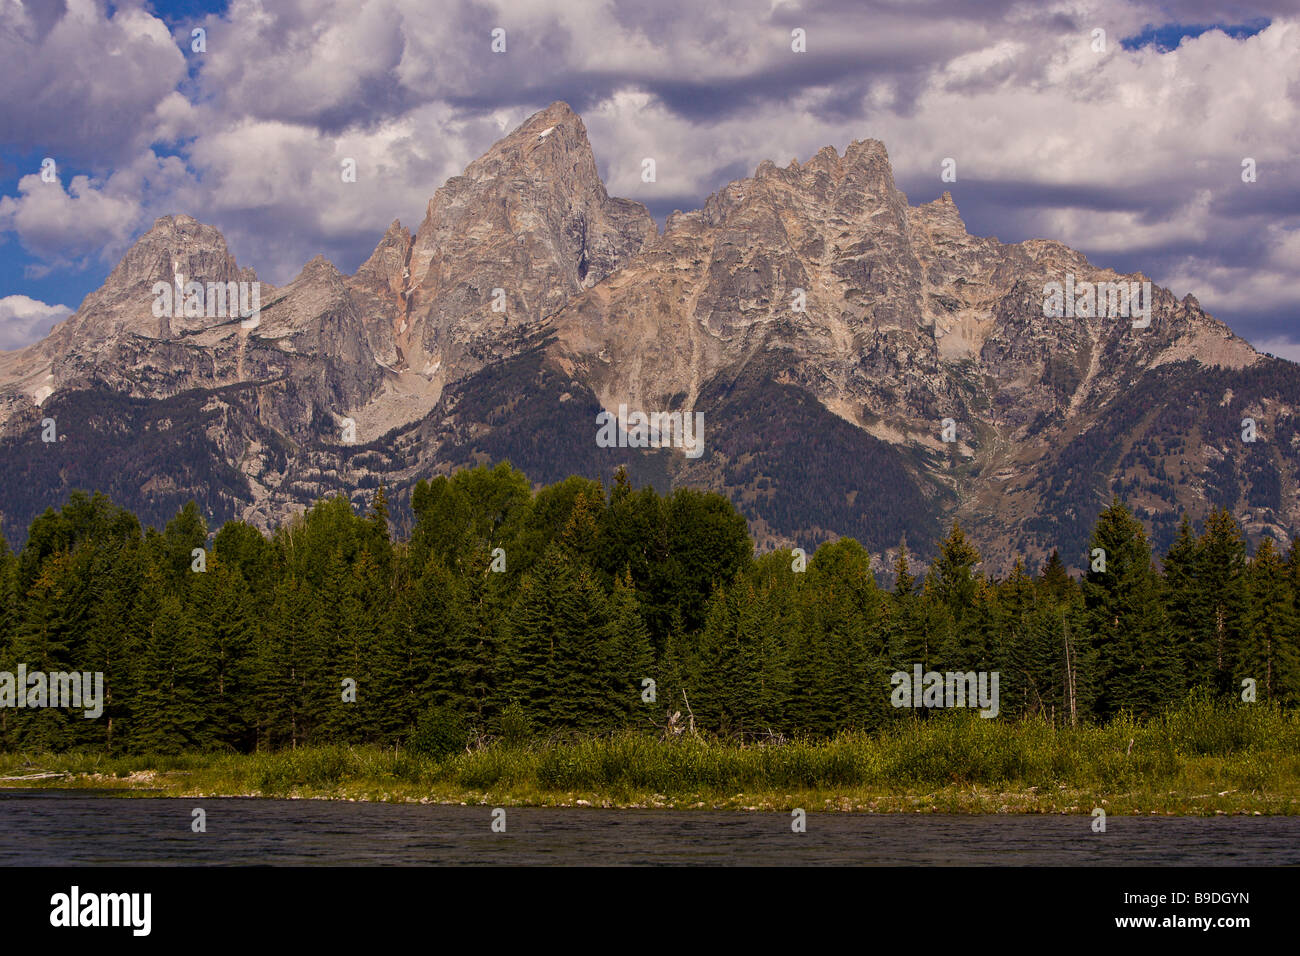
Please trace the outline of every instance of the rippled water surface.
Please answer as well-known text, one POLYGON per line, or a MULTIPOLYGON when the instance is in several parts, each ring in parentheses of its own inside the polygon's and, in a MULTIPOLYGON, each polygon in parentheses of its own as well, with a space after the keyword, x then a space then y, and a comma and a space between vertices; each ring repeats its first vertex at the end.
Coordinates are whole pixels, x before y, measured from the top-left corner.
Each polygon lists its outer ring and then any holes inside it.
POLYGON ((1088 816, 809 814, 805 833, 793 833, 788 813, 506 808, 506 833, 493 833, 491 807, 372 804, 307 800, 129 798, 109 793, 0 790, 0 865, 180 864, 185 865, 517 864, 902 865, 1300 865, 1300 817, 1109 817, 1105 834, 1092 833, 1088 816), (206 810, 207 833, 191 832, 192 810, 206 810))

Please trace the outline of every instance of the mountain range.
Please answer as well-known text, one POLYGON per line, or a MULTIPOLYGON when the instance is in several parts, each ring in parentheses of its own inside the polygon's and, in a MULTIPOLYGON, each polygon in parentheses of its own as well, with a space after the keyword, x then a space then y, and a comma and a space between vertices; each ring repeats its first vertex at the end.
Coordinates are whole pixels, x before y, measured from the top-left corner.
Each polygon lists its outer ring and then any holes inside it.
POLYGON ((951 520, 959 520, 994 571, 1022 558, 1033 568, 1054 549, 1080 567, 1095 514, 1118 494, 1166 547, 1181 516, 1228 508, 1251 536, 1289 540, 1300 525, 1300 365, 1261 354, 1187 297, 1151 284, 1149 321, 1045 307, 1046 290, 1055 284, 1150 283, 1144 274, 1117 275, 1052 239, 1009 244, 969 234, 950 195, 914 207, 896 186, 884 144, 868 139, 780 167, 769 161, 709 197, 701 209, 669 215, 662 233, 643 204, 607 195, 581 118, 558 102, 534 115, 435 192, 415 233, 395 221, 352 276, 318 255, 287 286, 274 287, 234 260, 220 231, 181 214, 158 219, 76 312, 37 344, 0 355, 0 510, 5 537, 20 543, 32 518, 80 487, 99 490, 159 526, 192 497, 215 523, 238 517, 265 528, 283 522, 321 496, 343 491, 359 503, 384 484, 400 525, 415 481, 476 464, 508 460, 539 484, 579 473, 608 481, 621 464, 637 483, 714 488, 737 502, 759 546, 805 547, 846 534, 864 542, 884 565, 903 539, 924 558, 951 520), (597 415, 620 409, 703 413, 704 450, 599 446, 597 415))

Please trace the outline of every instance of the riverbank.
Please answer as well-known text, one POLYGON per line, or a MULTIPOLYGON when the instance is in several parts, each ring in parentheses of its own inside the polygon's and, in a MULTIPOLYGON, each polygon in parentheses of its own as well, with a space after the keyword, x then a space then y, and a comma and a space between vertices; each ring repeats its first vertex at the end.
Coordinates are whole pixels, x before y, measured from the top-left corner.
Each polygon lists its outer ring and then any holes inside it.
POLYGON ((1096 806, 1116 814, 1300 814, 1300 714, 1257 706, 1227 707, 1200 702, 1143 723, 1121 718, 1104 727, 1056 728, 1033 722, 999 722, 960 712, 904 723, 876 735, 846 734, 831 740, 741 746, 691 737, 667 741, 632 735, 519 745, 498 743, 441 757, 374 747, 320 746, 277 753, 104 756, 95 754, 0 754, 0 788, 115 789, 134 795, 188 797, 249 796, 510 806, 776 810, 974 813, 1091 813, 1096 806))

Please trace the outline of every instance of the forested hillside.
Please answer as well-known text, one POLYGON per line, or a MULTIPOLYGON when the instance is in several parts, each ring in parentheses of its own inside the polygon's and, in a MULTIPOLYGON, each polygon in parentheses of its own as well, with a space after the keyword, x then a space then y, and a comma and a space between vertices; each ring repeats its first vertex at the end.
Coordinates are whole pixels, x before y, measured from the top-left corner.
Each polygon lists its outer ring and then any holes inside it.
POLYGON ((1232 515, 1216 511, 1199 532, 1186 521, 1168 555, 1154 556, 1141 524, 1118 499, 1095 519, 1090 545, 1105 551, 1105 568, 1073 581, 1056 554, 1042 567, 990 580, 960 527, 953 525, 924 579, 913 578, 904 552, 884 589, 876 583, 866 550, 850 538, 824 545, 806 563, 785 551, 755 556, 744 517, 721 495, 680 488, 666 497, 619 474, 611 487, 574 477, 534 492, 524 474, 503 463, 420 482, 411 498, 416 521, 409 540, 393 540, 382 488, 362 515, 344 497, 324 500, 269 536, 237 521, 209 534, 197 505, 189 504, 159 533, 102 495, 78 493, 34 521, 20 553, 0 543, 0 670, 102 671, 106 706, 97 720, 68 709, 0 709, 0 739, 6 749, 92 749, 115 753, 221 749, 271 750, 318 743, 402 743, 432 735, 468 741, 475 734, 517 737, 633 729, 658 734, 684 728, 727 737, 826 735, 927 716, 890 706, 890 674, 896 670, 999 671, 1001 720, 1100 722, 1124 710, 1146 715, 1196 689, 1239 698, 1243 679, 1255 680, 1259 702, 1300 700, 1299 551, 1279 552, 1268 539, 1250 556, 1232 515))

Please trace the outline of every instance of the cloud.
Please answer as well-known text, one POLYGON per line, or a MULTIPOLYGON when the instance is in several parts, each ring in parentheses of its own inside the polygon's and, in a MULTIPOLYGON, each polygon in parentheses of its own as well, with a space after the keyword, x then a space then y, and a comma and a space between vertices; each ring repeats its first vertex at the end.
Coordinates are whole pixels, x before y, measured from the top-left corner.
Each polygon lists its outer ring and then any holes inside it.
POLYGON ((1245 39, 1208 29, 1170 49, 1120 43, 1170 19, 1155 0, 1049 0, 1045 3, 736 0, 724 9, 684 0, 447 0, 432 14, 425 0, 232 0, 223 13, 206 17, 207 53, 190 53, 187 25, 173 34, 141 4, 69 0, 65 6, 0 4, 0 144, 24 149, 42 137, 92 164, 91 173, 57 187, 26 175, 0 204, 0 222, 45 269, 78 268, 115 256, 157 216, 182 211, 221 228, 239 260, 279 285, 322 251, 344 269, 356 267, 394 217, 414 228, 434 190, 530 113, 563 98, 582 113, 610 193, 643 201, 658 215, 699 206, 708 194, 771 158, 780 165, 869 136, 886 142, 900 186, 918 203, 950 190, 972 230, 1004 239, 1056 237, 1099 261, 1196 295, 1208 310, 1232 314, 1245 335, 1283 335, 1276 317, 1300 307, 1300 264, 1294 252, 1300 208, 1300 26, 1280 0, 1226 12, 1207 0, 1181 15, 1200 24, 1277 17, 1245 39), (357 160, 358 182, 342 184, 338 170, 345 157, 357 160), (940 182, 940 162, 957 160, 958 182, 940 182), (642 158, 656 158, 657 182, 640 181, 642 158), (506 29, 507 53, 490 52, 495 27, 506 29), (1241 162, 1255 159, 1259 180, 1243 183, 1241 162), (806 30, 807 53, 790 49, 794 28, 806 30), (1093 49, 1093 29, 1106 30, 1106 50, 1093 49))
POLYGON ((1286 359, 1290 361, 1300 363, 1300 343, 1280 338, 1260 339, 1256 338, 1251 343, 1257 351, 1274 355, 1276 357, 1286 359))
POLYGON ((73 310, 65 306, 47 304, 23 295, 0 296, 0 350, 12 350, 32 343, 44 337, 56 323, 71 314, 73 310))
POLYGON ((102 181, 85 175, 73 176, 65 189, 61 181, 45 182, 39 174, 30 174, 19 179, 17 197, 0 197, 0 229, 16 232, 24 248, 52 268, 83 269, 93 262, 114 263, 153 216, 156 206, 173 203, 195 185, 183 161, 173 156, 160 157, 146 151, 102 181))
POLYGON ((43 152, 61 163, 99 164, 127 158, 154 138, 154 109, 172 95, 186 75, 186 60, 161 21, 136 4, 120 2, 111 14, 99 0, 68 0, 64 3, 23 2, 0 2, 0 63, 4 74, 0 87, 0 125, 5 143, 43 152))
MULTIPOLYGON (((387 0, 374 0, 344 5, 312 0, 287 0, 269 4, 259 0, 233 0, 225 14, 207 18, 207 50, 199 61, 201 87, 224 115, 309 126, 332 133, 353 125, 367 125, 407 111, 421 103, 396 73, 403 59, 407 21, 401 5, 387 0)), ((411 27, 441 31, 442 15, 430 16, 431 10, 411 8, 411 27)))

